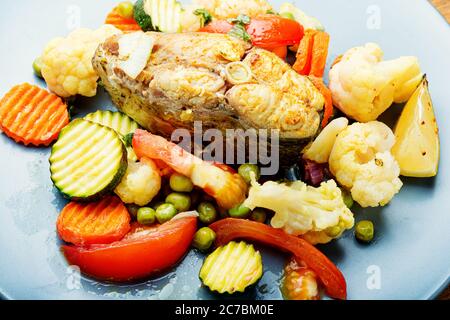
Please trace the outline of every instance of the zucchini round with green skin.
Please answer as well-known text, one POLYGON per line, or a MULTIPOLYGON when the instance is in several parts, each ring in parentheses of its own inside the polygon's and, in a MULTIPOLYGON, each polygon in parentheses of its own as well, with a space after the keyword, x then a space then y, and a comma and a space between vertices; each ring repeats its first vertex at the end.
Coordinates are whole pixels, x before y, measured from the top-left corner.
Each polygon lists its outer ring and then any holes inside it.
POLYGON ((263 271, 262 259, 260 253, 254 249, 253 245, 242 242, 230 242, 225 246, 217 248, 212 254, 207 257, 200 271, 200 278, 203 284, 208 287, 211 291, 215 291, 222 294, 226 293, 231 294, 238 292, 244 292, 246 288, 253 285, 262 277, 263 271))
POLYGON ((157 31, 171 33, 175 33, 181 31, 181 18, 182 8, 181 3, 175 0, 139 0, 135 3, 134 10, 134 17, 137 22, 144 32, 149 31, 157 31))
MULTIPOLYGON (((125 143, 125 138, 129 135, 134 133, 140 126, 132 119, 128 116, 120 112, 117 112, 100 110, 93 113, 91 113, 85 116, 84 119, 93 122, 110 128, 116 131, 120 135, 123 142, 125 143)), ((137 161, 137 157, 133 150, 131 146, 127 146, 128 156, 129 161, 137 161)))
POLYGON ((49 160, 50 164, 51 178, 56 188, 68 199, 78 201, 94 201, 113 190, 118 185, 126 171, 127 167, 127 151, 122 141, 119 136, 113 129, 82 119, 78 119, 73 121, 61 131, 59 138, 52 148, 51 155, 49 160))

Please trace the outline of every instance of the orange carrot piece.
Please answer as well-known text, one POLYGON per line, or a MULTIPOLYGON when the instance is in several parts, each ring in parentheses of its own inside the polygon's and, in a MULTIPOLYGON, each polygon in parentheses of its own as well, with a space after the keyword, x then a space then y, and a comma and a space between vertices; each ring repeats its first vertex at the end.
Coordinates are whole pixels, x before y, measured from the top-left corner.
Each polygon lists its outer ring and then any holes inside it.
POLYGON ((309 75, 321 78, 323 77, 324 72, 328 55, 328 50, 330 38, 329 34, 325 32, 321 31, 315 33, 314 36, 313 47, 312 51, 311 64, 311 69, 309 75))
POLYGON ((299 46, 296 57, 296 61, 293 66, 293 69, 297 72, 302 75, 307 75, 310 73, 311 67, 312 52, 314 39, 314 34, 318 31, 312 30, 305 30, 305 34, 300 43, 299 46))
POLYGON ((118 9, 118 7, 115 7, 108 15, 105 21, 105 24, 109 24, 114 26, 119 29, 125 32, 132 31, 137 31, 141 30, 140 26, 137 23, 134 18, 126 18, 120 15, 118 9))
POLYGON ((47 146, 57 138, 60 132, 69 122, 69 115, 66 104, 58 96, 38 87, 25 83, 14 87, 4 96, 0 102, 0 129, 9 137, 18 143, 22 143, 26 145, 43 146, 47 146))
POLYGON ((325 85, 322 79, 323 78, 311 76, 309 78, 324 97, 325 99, 324 113, 322 123, 322 128, 326 127, 330 120, 333 115, 334 111, 333 105, 332 96, 330 89, 325 85))
POLYGON ((71 202, 63 209, 57 221, 57 230, 59 235, 64 241, 81 246, 86 246, 96 244, 108 244, 122 239, 130 231, 130 216, 126 207, 118 197, 114 196, 109 196, 98 202, 90 203, 83 203, 71 202))
POLYGON ((342 61, 343 57, 343 55, 340 55, 337 57, 336 58, 332 64, 332 67, 342 61))

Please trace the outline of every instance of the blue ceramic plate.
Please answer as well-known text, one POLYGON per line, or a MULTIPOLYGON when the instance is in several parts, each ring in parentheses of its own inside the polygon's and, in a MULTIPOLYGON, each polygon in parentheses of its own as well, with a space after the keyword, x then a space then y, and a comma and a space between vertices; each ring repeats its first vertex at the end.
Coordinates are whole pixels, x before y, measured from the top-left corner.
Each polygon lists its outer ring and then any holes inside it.
MULTIPOLYGON (((449 283, 450 267, 450 171, 447 167, 450 155, 450 126, 444 124, 450 119, 449 79, 450 69, 450 27, 426 0, 300 0, 295 3, 305 11, 321 20, 331 35, 331 61, 349 48, 369 42, 378 42, 384 50, 387 59, 405 55, 418 55, 422 68, 427 74, 441 132, 442 148, 441 168, 437 179, 424 180, 404 179, 405 186, 389 206, 381 209, 357 210, 356 219, 372 218, 376 227, 376 241, 368 247, 358 244, 351 233, 335 243, 322 248, 343 272, 347 280, 349 299, 429 299, 434 297, 449 283)), ((52 186, 49 176, 49 149, 27 148, 14 143, 4 135, 0 135, 0 291, 4 298, 19 299, 208 299, 217 298, 201 286, 197 275, 204 257, 191 251, 179 267, 161 278, 133 285, 122 286, 100 283, 79 276, 76 270, 70 269, 59 250, 60 243, 55 232, 55 222, 59 212, 66 202, 52 186)), ((78 25, 97 29, 116 1, 58 0, 2 0, 0 46, 2 50, 0 64, 0 96, 16 83, 29 82, 44 86, 43 82, 33 76, 31 64, 51 38, 65 35, 78 25)), ((265 273, 258 286, 241 298, 270 299, 281 299, 278 285, 284 260, 283 256, 274 251, 264 250, 265 273)), ((94 99, 84 99, 82 114, 101 108, 114 108, 108 96, 102 92, 94 99)))

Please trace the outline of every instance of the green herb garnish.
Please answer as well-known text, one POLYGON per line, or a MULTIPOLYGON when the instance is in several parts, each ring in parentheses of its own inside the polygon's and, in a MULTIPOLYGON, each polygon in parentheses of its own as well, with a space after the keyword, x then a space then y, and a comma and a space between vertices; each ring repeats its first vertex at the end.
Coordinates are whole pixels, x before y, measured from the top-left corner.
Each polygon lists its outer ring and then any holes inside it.
POLYGON ((230 19, 227 21, 235 25, 233 27, 229 32, 228 35, 242 39, 245 41, 249 42, 251 41, 251 37, 246 30, 245 26, 249 24, 250 24, 251 20, 249 16, 242 14, 237 17, 237 18, 230 19))
POLYGON ((212 15, 205 9, 197 9, 193 12, 194 14, 195 15, 200 16, 202 20, 202 26, 204 26, 211 22, 212 20, 212 15))
POLYGON ((134 137, 134 133, 130 133, 128 134, 123 136, 123 141, 126 147, 132 147, 132 142, 134 137))
POLYGON ((244 14, 241 14, 236 18, 227 19, 229 20, 227 21, 233 24, 241 24, 246 25, 250 24, 251 20, 252 19, 248 16, 244 14))

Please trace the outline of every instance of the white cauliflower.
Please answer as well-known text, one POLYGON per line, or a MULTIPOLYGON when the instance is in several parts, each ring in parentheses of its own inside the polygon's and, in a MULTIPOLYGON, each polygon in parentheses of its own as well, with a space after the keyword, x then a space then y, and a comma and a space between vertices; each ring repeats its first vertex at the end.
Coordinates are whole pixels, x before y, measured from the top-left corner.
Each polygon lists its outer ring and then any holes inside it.
POLYGON ((194 4, 190 4, 184 8, 181 18, 181 28, 182 32, 195 32, 199 30, 202 26, 203 20, 201 16, 199 15, 194 14, 195 10, 200 9, 202 9, 202 7, 198 5, 194 4))
POLYGON ((121 199, 124 203, 131 204, 135 204, 139 206, 144 206, 151 202, 153 199, 159 192, 161 188, 161 178, 160 173, 154 161, 147 159, 143 159, 137 163, 129 161, 127 171, 119 185, 116 187, 115 192, 121 199))
POLYGON ((111 25, 105 25, 94 31, 87 29, 79 29, 74 31, 67 38, 56 38, 48 43, 41 58, 42 62, 42 75, 46 82, 50 90, 59 96, 65 98, 79 94, 83 96, 90 97, 95 96, 97 89, 97 81, 99 77, 94 70, 91 62, 96 50, 98 46, 108 38, 113 35, 121 33, 122 32, 111 25))
POLYGON ((235 18, 241 14, 245 14, 251 17, 255 17, 262 14, 266 14, 268 11, 273 9, 271 5, 265 0, 199 0, 195 0, 194 3, 206 9, 211 13, 214 18, 219 19, 224 19, 235 18))
POLYGON ((325 127, 319 135, 314 141, 307 149, 304 153, 303 157, 312 161, 323 164, 328 162, 332 150, 336 139, 339 134, 348 127, 348 118, 342 117, 333 120, 325 127))
POLYGON ((291 184, 281 184, 271 181, 264 183, 262 186, 254 182, 250 190, 249 196, 243 205, 251 209, 258 207, 269 209, 275 212, 275 214, 271 221, 271 225, 275 228, 280 228, 292 235, 301 236, 313 244, 322 243, 327 243, 341 236, 344 231, 352 228, 354 224, 354 220, 352 212, 347 208, 343 201, 341 190, 337 186, 335 180, 331 180, 322 184, 319 188, 311 187, 300 181, 294 182, 291 184))
POLYGON ((381 122, 374 121, 367 123, 354 123, 338 135, 329 159, 330 170, 336 178, 339 183, 350 190, 353 198, 357 202, 363 207, 372 207, 383 206, 389 203, 402 187, 402 181, 399 179, 400 171, 399 165, 391 153, 391 149, 395 143, 395 137, 391 129, 381 122))
POLYGON ((367 122, 375 120, 394 103, 401 103, 407 101, 421 81, 423 75, 416 57, 403 57, 388 61, 383 61, 383 52, 379 46, 373 43, 369 43, 362 47, 356 47, 349 50, 343 55, 342 60, 333 66, 329 75, 330 80, 329 85, 335 105, 348 116, 360 122, 367 122))

